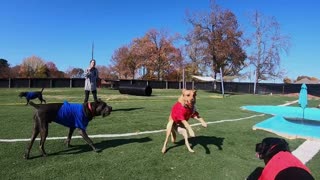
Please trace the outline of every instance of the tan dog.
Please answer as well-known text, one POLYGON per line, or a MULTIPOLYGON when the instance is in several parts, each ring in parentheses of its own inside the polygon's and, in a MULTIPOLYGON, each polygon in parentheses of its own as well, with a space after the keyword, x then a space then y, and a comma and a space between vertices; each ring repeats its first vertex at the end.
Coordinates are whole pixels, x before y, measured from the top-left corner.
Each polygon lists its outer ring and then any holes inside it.
POLYGON ((188 132, 191 138, 195 136, 194 132, 188 122, 189 118, 193 118, 197 120, 201 123, 203 127, 207 127, 207 123, 205 122, 203 118, 201 118, 195 108, 196 100, 196 90, 189 90, 183 89, 182 91, 182 95, 178 98, 178 102, 176 102, 172 108, 168 121, 168 123, 166 129, 166 136, 162 150, 162 154, 166 152, 166 147, 170 133, 172 142, 175 142, 176 138, 176 131, 184 137, 185 143, 189 151, 190 152, 194 152, 191 148, 188 139, 188 132))

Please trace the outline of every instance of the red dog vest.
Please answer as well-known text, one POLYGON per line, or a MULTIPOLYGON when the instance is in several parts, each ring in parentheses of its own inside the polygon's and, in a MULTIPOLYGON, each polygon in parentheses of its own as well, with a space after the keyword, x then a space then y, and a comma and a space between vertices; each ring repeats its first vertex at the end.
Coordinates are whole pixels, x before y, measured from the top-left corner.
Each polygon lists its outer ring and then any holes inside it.
POLYGON ((260 177, 259 176, 259 180, 274 180, 279 173, 281 171, 287 168, 294 167, 300 168, 310 173, 310 171, 302 162, 289 152, 287 152, 281 151, 272 157, 272 158, 266 165, 260 177))
POLYGON ((180 102, 176 102, 178 103, 175 103, 173 107, 172 106, 171 116, 174 122, 177 123, 181 122, 183 120, 190 120, 188 119, 193 118, 199 116, 199 113, 193 109, 187 108, 183 106, 182 105, 180 102))

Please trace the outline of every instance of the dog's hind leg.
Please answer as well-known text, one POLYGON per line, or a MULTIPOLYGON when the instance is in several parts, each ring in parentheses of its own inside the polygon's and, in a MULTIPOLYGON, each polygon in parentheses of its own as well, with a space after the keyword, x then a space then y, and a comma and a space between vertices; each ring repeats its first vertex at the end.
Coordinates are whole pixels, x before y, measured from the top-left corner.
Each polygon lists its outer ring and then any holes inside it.
POLYGON ((41 94, 38 98, 40 101, 42 105, 42 101, 43 102, 46 104, 46 102, 43 98, 41 94))
MULTIPOLYGON (((25 159, 29 159, 30 152, 34 142, 39 133, 39 124, 35 122, 34 125, 32 134, 31 139, 29 143, 25 152, 24 157, 25 159)), ((36 118, 36 116, 33 117, 36 118)), ((35 120, 36 122, 36 119, 35 120)))
POLYGON ((94 146, 92 141, 88 136, 85 130, 80 129, 79 132, 79 133, 87 143, 88 144, 90 145, 95 152, 99 152, 101 150, 96 149, 94 146))
POLYGON ((68 136, 65 142, 65 143, 67 146, 68 147, 72 146, 70 144, 73 133, 75 129, 76 128, 70 128, 69 131, 68 136))
POLYGON ((43 157, 46 157, 47 155, 47 153, 45 151, 44 146, 46 139, 48 135, 48 123, 43 123, 40 128, 40 134, 41 138, 40 143, 40 150, 42 154, 43 157))
POLYGON ((169 120, 167 124, 166 131, 166 137, 163 145, 162 152, 163 153, 167 152, 166 151, 166 146, 168 142, 169 137, 172 132, 173 120, 172 121, 171 117, 169 117, 169 120))

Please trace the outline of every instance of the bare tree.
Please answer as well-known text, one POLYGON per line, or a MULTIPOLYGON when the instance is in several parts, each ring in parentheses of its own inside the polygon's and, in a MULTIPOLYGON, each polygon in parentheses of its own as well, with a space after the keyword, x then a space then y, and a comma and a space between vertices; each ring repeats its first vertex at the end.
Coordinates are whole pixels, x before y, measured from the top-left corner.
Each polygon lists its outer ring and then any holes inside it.
MULTIPOLYGON (((260 13, 256 11, 253 16, 252 26, 254 27, 255 31, 252 37, 254 37, 250 43, 250 47, 251 51, 250 56, 247 58, 250 60, 250 64, 254 66, 255 70, 255 86, 261 80, 266 80, 271 79, 275 77, 279 77, 279 78, 283 76, 283 72, 280 68, 280 60, 281 60, 280 56, 283 51, 287 53, 289 48, 289 37, 285 36, 280 33, 280 26, 274 17, 269 18, 264 16, 260 13)), ((256 87, 253 88, 256 89, 256 87)))
POLYGON ((188 65, 190 73, 194 75, 204 75, 202 74, 206 72, 206 65, 207 67, 206 61, 202 61, 205 59, 205 55, 204 50, 206 49, 202 46, 205 44, 201 42, 199 38, 197 38, 196 33, 190 33, 184 38, 186 39, 188 43, 185 47, 188 59, 186 60, 190 62, 188 65))
POLYGON ((188 34, 186 39, 188 43, 187 48, 190 57, 193 62, 201 61, 203 64, 210 65, 216 79, 216 73, 220 73, 220 67, 223 71, 223 75, 237 75, 243 69, 245 64, 246 54, 242 48, 243 44, 242 39, 242 32, 239 27, 236 17, 231 11, 222 9, 211 0, 211 8, 210 12, 198 12, 191 14, 187 14, 187 21, 191 24, 193 28, 188 34))

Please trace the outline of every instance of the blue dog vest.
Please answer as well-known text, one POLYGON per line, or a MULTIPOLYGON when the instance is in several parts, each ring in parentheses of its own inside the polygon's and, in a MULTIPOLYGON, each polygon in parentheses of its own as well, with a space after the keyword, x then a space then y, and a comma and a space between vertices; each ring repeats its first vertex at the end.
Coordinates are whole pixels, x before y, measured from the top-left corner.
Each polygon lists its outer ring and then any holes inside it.
POLYGON ((65 100, 63 104, 61 107, 58 112, 58 114, 55 121, 57 123, 65 126, 71 128, 69 127, 78 128, 84 130, 86 130, 86 128, 88 124, 88 119, 85 115, 82 104, 71 104, 66 101, 65 100))
POLYGON ((33 92, 27 92, 26 97, 26 99, 30 100, 33 99, 37 98, 37 93, 33 92))

